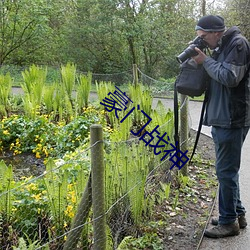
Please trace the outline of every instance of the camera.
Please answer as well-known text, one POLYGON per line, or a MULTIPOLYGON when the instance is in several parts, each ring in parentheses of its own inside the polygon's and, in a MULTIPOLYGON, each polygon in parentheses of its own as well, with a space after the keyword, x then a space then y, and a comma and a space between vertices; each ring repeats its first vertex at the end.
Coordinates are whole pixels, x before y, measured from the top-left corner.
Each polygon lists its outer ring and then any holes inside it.
POLYGON ((206 46, 208 45, 201 37, 197 36, 183 52, 177 56, 177 59, 179 63, 182 63, 187 60, 187 59, 196 55, 198 55, 199 54, 195 51, 195 47, 200 48, 198 49, 202 50, 208 47, 206 46))

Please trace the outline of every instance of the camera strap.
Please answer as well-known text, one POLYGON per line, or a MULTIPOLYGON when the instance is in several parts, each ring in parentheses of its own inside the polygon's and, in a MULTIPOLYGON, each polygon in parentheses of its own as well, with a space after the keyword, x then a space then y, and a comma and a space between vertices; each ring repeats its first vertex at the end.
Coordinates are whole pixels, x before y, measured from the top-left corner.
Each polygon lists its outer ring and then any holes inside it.
MULTIPOLYGON (((175 83, 174 90, 174 123, 175 131, 174 136, 175 142, 179 142, 177 143, 176 144, 176 149, 178 160, 180 157, 180 153, 179 134, 179 112, 178 97, 178 93, 176 88, 176 84, 175 83)), ((189 165, 192 161, 192 159, 195 153, 198 143, 202 127, 202 124, 206 106, 208 93, 207 93, 208 91, 206 89, 204 100, 202 106, 200 117, 198 128, 196 135, 195 143, 194 144, 192 153, 189 160, 189 165)))

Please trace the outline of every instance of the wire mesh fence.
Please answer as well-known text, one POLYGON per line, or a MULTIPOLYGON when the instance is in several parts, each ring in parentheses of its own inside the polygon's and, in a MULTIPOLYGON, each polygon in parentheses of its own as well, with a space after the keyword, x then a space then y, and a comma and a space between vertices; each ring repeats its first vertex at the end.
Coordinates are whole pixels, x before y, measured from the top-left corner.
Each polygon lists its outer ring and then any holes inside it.
MULTIPOLYGON (((0 165, 0 212, 0 249, 99 249, 118 249, 130 239, 144 233, 143 229, 138 229, 142 222, 154 217, 155 213, 154 209, 155 203, 162 199, 166 190, 162 189, 161 183, 170 179, 170 175, 176 175, 176 170, 170 171, 171 163, 168 156, 160 163, 156 159, 157 155, 137 138, 130 138, 129 140, 111 141, 104 138, 97 138, 89 148, 80 149, 73 153, 79 157, 69 157, 59 160, 48 159, 44 164, 39 166, 43 173, 36 176, 32 175, 28 177, 15 177, 15 169, 1 160, 0 165), (93 173, 93 167, 104 161, 103 169, 103 184, 102 177, 93 182, 93 174, 95 178, 102 170, 98 169, 93 173), (102 146, 100 150, 105 152, 103 160, 100 151, 94 153, 94 158, 90 156, 97 144, 102 146), (97 210, 104 205, 104 211, 97 210)), ((155 80, 141 73, 144 85, 151 85, 155 80), (148 84, 148 80, 153 82, 148 84)), ((179 110, 186 110, 188 98, 184 98, 179 110)), ((165 124, 173 123, 173 116, 163 124, 159 124, 164 128, 165 124)), ((185 144, 189 138, 182 138, 181 145, 185 144)))

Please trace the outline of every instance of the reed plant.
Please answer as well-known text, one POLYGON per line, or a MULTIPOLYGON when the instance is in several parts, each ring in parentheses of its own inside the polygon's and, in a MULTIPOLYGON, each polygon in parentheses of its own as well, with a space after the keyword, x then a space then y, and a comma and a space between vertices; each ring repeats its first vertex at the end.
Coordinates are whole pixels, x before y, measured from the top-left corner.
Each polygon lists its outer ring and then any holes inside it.
POLYGON ((92 75, 89 71, 87 75, 85 75, 81 74, 78 79, 78 83, 76 101, 77 105, 76 105, 78 108, 78 112, 82 110, 83 108, 87 108, 88 106, 90 92, 91 88, 92 79, 92 75))
POLYGON ((110 92, 114 92, 115 90, 115 85, 111 82, 107 82, 101 81, 100 83, 96 82, 96 87, 98 98, 100 102, 104 100, 102 99, 105 99, 105 97, 108 97, 108 93, 110 92))
POLYGON ((43 68, 33 65, 32 65, 29 69, 22 72, 23 79, 23 83, 21 83, 21 86, 24 92, 23 103, 24 101, 24 110, 26 114, 30 117, 34 118, 39 111, 42 102, 44 86, 45 86, 47 73, 47 68, 43 68))
POLYGON ((70 100, 70 98, 66 93, 64 88, 61 84, 57 83, 55 83, 55 88, 53 100, 53 110, 54 114, 53 115, 55 120, 58 121, 66 120, 68 122, 72 120, 74 116, 73 108, 72 103, 70 100))
MULTIPOLYGON (((106 200, 107 208, 109 208, 118 200, 123 196, 123 201, 126 210, 131 212, 134 221, 137 226, 141 222, 142 216, 143 211, 146 209, 144 201, 144 192, 146 180, 148 173, 148 167, 149 163, 153 156, 145 147, 143 144, 139 143, 118 142, 114 143, 111 142, 111 154, 106 154, 106 161, 105 174, 106 182, 105 188, 106 194, 106 200)), ((116 209, 116 213, 120 213, 116 209)))
POLYGON ((148 121, 147 117, 140 111, 143 110, 150 118, 152 106, 152 102, 153 98, 151 93, 150 90, 145 87, 141 84, 134 85, 130 84, 129 85, 129 96, 132 101, 135 108, 134 112, 134 120, 135 124, 141 125, 147 122, 148 121), (136 108, 138 107, 139 104, 140 109, 136 108))
MULTIPOLYGON (((169 110, 166 109, 161 101, 158 101, 157 105, 155 109, 151 111, 151 116, 152 120, 149 124, 148 126, 148 130, 151 131, 157 126, 159 125, 159 128, 158 126, 157 130, 162 136, 165 132, 166 134, 164 138, 168 143, 169 144, 164 144, 166 147, 166 149, 171 148, 170 144, 171 142, 174 146, 176 142, 174 140, 174 115, 173 111, 169 110)), ((157 139, 155 135, 154 141, 158 140, 157 139)))
POLYGON ((11 91, 12 84, 12 80, 10 74, 8 73, 5 75, 0 75, 0 115, 7 116, 7 115, 9 108, 9 98, 11 91))
POLYGON ((56 170, 56 166, 53 160, 49 159, 46 165, 46 177, 43 179, 45 187, 47 192, 48 198, 48 203, 51 214, 55 227, 55 231, 56 235, 60 235, 65 232, 63 232, 63 231, 65 220, 65 212, 67 208, 67 204, 68 182, 68 177, 66 172, 62 173, 61 170, 56 170))
POLYGON ((51 84, 53 85, 49 85, 44 89, 44 93, 43 100, 46 110, 46 113, 49 114, 53 111, 53 107, 54 99, 56 84, 51 84))
POLYGON ((164 107, 163 103, 159 100, 157 104, 156 108, 151 111, 151 116, 152 120, 150 124, 148 125, 151 130, 156 126, 159 125, 159 130, 161 133, 166 132, 171 139, 173 138, 174 126, 174 114, 172 110, 168 109, 168 110, 164 107))
POLYGON ((1 161, 0 162, 0 214, 5 216, 5 222, 9 222, 12 214, 13 200, 14 199, 13 194, 11 191, 12 187, 13 189, 14 183, 13 170, 11 165, 7 166, 6 165, 3 160, 1 161))
MULTIPOLYGON (((115 90, 115 85, 110 82, 105 82, 101 81, 100 83, 96 82, 96 88, 99 102, 106 103, 103 101, 106 97, 110 99, 108 94, 111 93, 113 93, 115 90)), ((111 111, 112 112, 107 111, 106 114, 107 121, 112 128, 114 128, 114 123, 115 123, 117 118, 115 114, 115 112, 111 111)), ((103 105, 101 105, 101 109, 104 110, 110 110, 110 108, 108 108, 103 105)))
POLYGON ((66 66, 61 66, 61 75, 62 85, 66 92, 67 96, 68 96, 70 101, 72 102, 72 93, 74 89, 76 80, 76 65, 75 65, 71 63, 67 63, 66 66))

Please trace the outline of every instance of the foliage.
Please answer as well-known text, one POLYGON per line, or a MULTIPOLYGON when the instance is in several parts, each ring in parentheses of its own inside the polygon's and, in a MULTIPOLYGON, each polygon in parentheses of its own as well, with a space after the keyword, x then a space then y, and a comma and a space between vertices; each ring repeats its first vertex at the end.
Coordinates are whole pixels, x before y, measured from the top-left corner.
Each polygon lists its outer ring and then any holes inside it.
POLYGON ((144 114, 143 115, 142 110, 149 116, 151 115, 152 99, 153 99, 151 94, 150 90, 146 88, 141 84, 134 85, 130 84, 129 85, 129 95, 132 101, 135 108, 134 113, 133 111, 134 115, 135 124, 140 124, 140 122, 144 123, 148 121, 148 120, 144 114), (141 108, 138 108, 138 104, 139 106, 141 108))
MULTIPOLYGON (((89 154, 84 151, 89 143, 89 133, 90 125, 97 123, 103 124, 105 133, 106 179, 105 187, 106 195, 106 207, 110 212, 108 216, 108 222, 114 246, 118 246, 123 237, 118 228, 131 227, 136 231, 140 227, 143 220, 148 218, 152 212, 153 205, 149 198, 145 199, 146 182, 151 166, 160 162, 155 156, 150 147, 145 147, 144 143, 136 138, 131 138, 131 132, 135 124, 145 124, 145 117, 134 114, 129 115, 122 123, 116 118, 114 112, 112 128, 106 122, 107 114, 103 107, 95 108, 91 105, 75 112, 75 116, 69 119, 62 114, 73 112, 75 102, 70 99, 73 88, 72 81, 75 77, 75 67, 70 65, 70 70, 64 73, 64 87, 53 85, 47 93, 56 100, 65 92, 72 109, 68 111, 65 105, 65 99, 58 100, 63 104, 55 109, 52 104, 42 98, 46 108, 41 104, 40 108, 44 113, 52 107, 52 112, 44 115, 29 116, 22 114, 5 117, 0 121, 0 145, 2 153, 11 149, 14 155, 26 152, 34 152, 37 158, 45 157, 46 171, 37 180, 32 177, 17 181, 13 189, 8 194, 12 194, 12 210, 5 208, 11 217, 10 223, 13 229, 12 234, 13 238, 20 228, 24 228, 18 236, 24 239, 10 245, 25 245, 40 244, 42 239, 46 242, 50 239, 55 239, 53 243, 61 247, 66 239, 58 237, 65 234, 69 229, 83 190, 86 185, 90 170, 89 154), (61 112, 61 120, 57 121, 53 112, 56 110, 61 112), (117 225, 113 226, 115 216, 122 219, 116 221, 117 225), (57 157, 57 161, 49 157, 57 157), (57 97, 57 91, 62 91, 57 97), (37 229, 37 225, 44 230, 37 229), (33 243, 29 244, 29 238, 33 243)), ((171 123, 165 119, 172 119, 172 113, 166 110, 159 104, 155 112, 151 110, 152 96, 148 89, 144 90, 140 84, 136 88, 130 87, 129 95, 133 101, 127 105, 127 109, 119 113, 119 118, 124 117, 131 108, 139 106, 155 120, 154 124, 158 123, 162 125, 167 124, 161 132, 166 130, 171 137, 171 123), (159 116, 155 115, 159 111, 159 116)), ((137 240, 134 246, 139 249, 147 246, 150 239, 158 248, 160 244, 156 235, 150 237, 145 235, 145 237, 137 240)), ((102 99, 115 89, 113 83, 103 83, 97 85, 98 94, 102 99)), ((32 67, 30 71, 26 71, 24 75, 27 83, 35 82, 38 68, 32 67)), ((24 85, 28 94, 32 84, 24 85)), ((151 131, 152 127, 148 126, 146 130, 151 131)), ((88 92, 89 88, 82 87, 88 92)), ((6 200, 3 195, 1 199, 6 200)), ((91 231, 91 226, 87 229, 91 231)), ((8 168, 11 173, 12 169, 8 168)))
POLYGON ((118 247, 117 250, 125 250, 129 249, 133 250, 140 249, 146 249, 163 250, 163 246, 162 241, 156 233, 147 233, 141 237, 137 238, 133 238, 132 236, 125 237, 118 247))
POLYGON ((37 1, 19 0, 14 3, 10 1, 1 1, 0 7, 2 11, 1 20, 0 31, 2 35, 1 38, 1 43, 0 62, 1 66, 7 60, 17 63, 22 64, 22 59, 26 60, 24 54, 28 57, 31 53, 37 50, 45 45, 47 41, 44 38, 47 36, 49 28, 46 24, 46 17, 44 14, 48 11, 46 4, 44 4, 44 1, 37 1))
POLYGON ((201 3, 194 0, 183 1, 179 0, 127 1, 91 0, 85 0, 69 1, 65 0, 55 1, 36 0, 32 1, 24 0, 19 0, 14 3, 7 1, 3 1, 0 6, 3 11, 0 28, 2 36, 1 44, 0 63, 24 65, 30 65, 34 63, 56 65, 64 64, 70 61, 77 65, 81 71, 86 72, 90 71, 100 73, 117 73, 130 69, 132 64, 137 64, 148 75, 155 78, 176 76, 178 69, 178 64, 175 58, 186 46, 188 42, 194 38, 195 34, 194 27, 198 17, 207 14, 215 13, 224 15, 230 24, 240 25, 244 32, 248 34, 247 26, 242 24, 247 23, 248 17, 247 8, 241 8, 248 3, 244 1, 226 1, 219 5, 211 1, 202 1, 205 8, 200 8, 201 3))
MULTIPOLYGON (((27 244, 31 247, 36 244, 42 243, 49 239, 50 235, 54 237, 59 236, 69 229, 72 219, 74 216, 77 206, 87 182, 89 174, 90 164, 89 158, 84 151, 84 147, 76 150, 74 154, 65 155, 60 161, 56 161, 49 159, 46 164, 46 171, 43 176, 37 179, 32 177, 24 177, 17 181, 13 181, 13 171, 11 166, 7 166, 2 162, 0 163, 2 172, 1 177, 0 214, 4 218, 3 225, 8 225, 13 228, 8 233, 10 240, 18 231, 19 239, 19 245, 27 244)), ((4 241, 8 235, 5 231, 1 246, 5 246, 4 241)), ((0 235, 3 235, 2 222, 2 218, 0 221, 0 235)), ((55 244, 63 244, 59 241, 55 244)))
POLYGON ((43 93, 44 86, 46 81, 47 69, 43 69, 38 67, 34 65, 32 65, 29 69, 22 72, 24 83, 20 85, 24 91, 24 99, 23 97, 24 109, 25 113, 30 117, 35 117, 39 111, 41 105, 43 93))
POLYGON ((77 94, 76 101, 78 110, 80 111, 84 108, 87 108, 88 106, 89 96, 91 88, 92 79, 92 75, 89 71, 87 75, 80 74, 78 81, 79 83, 77 87, 77 94))
POLYGON ((14 180, 12 166, 7 167, 3 161, 4 160, 0 161, 0 194, 1 192, 0 201, 0 211, 1 215, 4 215, 6 223, 10 221, 10 219, 13 203, 13 196, 10 192, 10 191, 13 187, 14 180))
MULTIPOLYGON (((26 236, 28 243, 26 243, 25 239, 21 237, 20 237, 18 241, 18 245, 16 248, 14 245, 13 250, 34 250, 38 248, 40 246, 39 241, 36 241, 32 242, 32 240, 30 240, 28 236, 26 236)), ((44 250, 49 250, 49 248, 44 248, 44 250)))
MULTIPOLYGON (((109 98, 109 93, 111 93, 115 91, 115 85, 110 82, 103 82, 97 83, 96 81, 96 88, 98 96, 99 101, 100 103, 102 102, 103 104, 103 100, 106 98, 109 98)), ((109 112, 107 115, 107 120, 111 127, 114 127, 114 124, 117 118, 116 117, 115 112, 109 112)), ((110 108, 106 108, 104 105, 100 107, 102 108, 100 109, 105 110, 111 111, 111 109, 110 108)))
POLYGON ((61 66, 61 70, 62 84, 63 88, 65 91, 67 95, 70 100, 72 99, 72 92, 74 88, 76 79, 76 66, 73 64, 67 63, 67 65, 65 66, 61 66))
POLYGON ((68 151, 72 151, 82 143, 85 142, 88 137, 90 127, 93 123, 97 123, 102 120, 98 117, 98 113, 93 114, 90 107, 83 112, 83 115, 78 117, 67 124, 63 122, 56 124, 50 121, 50 117, 45 115, 43 116, 38 116, 34 119, 23 116, 18 116, 14 115, 8 118, 5 118, 0 121, 1 126, 0 129, 0 147, 1 151, 12 150, 14 155, 26 152, 34 152, 37 158, 52 156, 58 156, 63 154, 68 151))
POLYGON ((0 75, 0 117, 3 116, 7 116, 7 114, 10 108, 9 105, 8 99, 10 95, 11 92, 12 80, 9 73, 5 74, 7 75, 0 75))
MULTIPOLYGON (((21 72, 24 81, 20 84, 24 93, 21 100, 23 111, 27 117, 34 118, 38 115, 45 114, 49 114, 53 120, 58 121, 66 120, 67 122, 71 121, 73 117, 83 114, 83 108, 88 106, 92 78, 92 74, 88 73, 86 76, 82 74, 78 75, 79 83, 75 90, 75 82, 77 77, 76 70, 76 65, 68 63, 66 66, 61 66, 61 79, 55 82, 46 85, 47 71, 47 67, 43 68, 35 65, 30 66, 29 68, 21 72), (75 95, 73 97, 73 91, 75 91, 75 95)), ((11 77, 8 72, 6 75, 0 75, 0 82, 2 83, 0 89, 0 116, 3 115, 8 116, 11 112, 15 111, 15 105, 11 105, 9 98, 10 96, 12 82, 11 77), (14 106, 12 111, 9 106, 14 106)))

